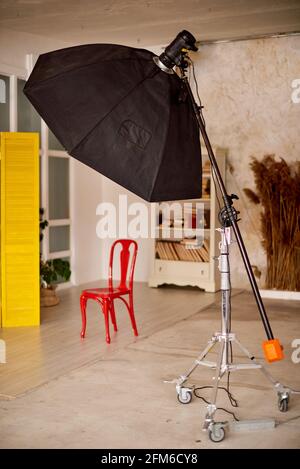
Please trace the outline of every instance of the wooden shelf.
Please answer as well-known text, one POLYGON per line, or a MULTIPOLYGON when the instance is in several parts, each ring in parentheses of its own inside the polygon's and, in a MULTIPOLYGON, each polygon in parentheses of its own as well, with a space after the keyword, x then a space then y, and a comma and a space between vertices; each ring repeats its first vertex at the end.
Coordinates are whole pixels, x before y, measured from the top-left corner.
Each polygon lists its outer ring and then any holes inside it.
MULTIPOLYGON (((190 250, 197 253, 185 256, 182 250, 185 246, 182 242, 182 235, 184 231, 184 227, 172 226, 157 226, 155 233, 157 237, 153 240, 152 247, 152 254, 151 271, 149 281, 149 286, 154 287, 164 284, 173 284, 181 286, 196 286, 207 291, 213 292, 219 290, 219 276, 214 258, 218 253, 218 248, 219 238, 216 233, 216 229, 219 225, 218 220, 218 207, 216 190, 211 177, 211 173, 206 170, 201 174, 204 179, 211 178, 210 191, 210 198, 189 199, 178 201, 174 201, 182 204, 186 202, 192 203, 195 207, 196 202, 205 204, 205 211, 209 211, 209 220, 208 227, 203 229, 189 228, 184 238, 186 244, 188 239, 193 243, 193 237, 202 236, 210 246, 206 246, 204 254, 200 246, 190 250), (158 250, 159 248, 162 256, 162 247, 158 248, 158 242, 163 243, 165 242, 171 245, 163 252, 163 258, 159 258, 158 250), (164 229, 171 235, 167 239, 162 237, 162 230, 164 229), (209 261, 205 262, 198 260, 201 255, 208 256, 209 261), (183 259, 183 257, 191 257, 188 259, 183 259), (177 249, 177 244, 182 247, 177 249)), ((226 152, 224 149, 216 148, 214 149, 217 161, 221 174, 225 182, 225 166, 226 152)), ((202 155, 203 163, 208 158, 205 150, 202 150, 202 155)))
POLYGON ((210 233, 210 229, 209 228, 201 229, 189 228, 184 230, 184 228, 170 227, 157 227, 156 230, 156 240, 160 241, 162 240, 166 240, 166 239, 162 237, 162 230, 170 231, 171 237, 166 241, 177 241, 178 239, 182 240, 182 234, 184 234, 184 239, 193 239, 194 237, 201 236, 202 232, 206 238, 210 233))

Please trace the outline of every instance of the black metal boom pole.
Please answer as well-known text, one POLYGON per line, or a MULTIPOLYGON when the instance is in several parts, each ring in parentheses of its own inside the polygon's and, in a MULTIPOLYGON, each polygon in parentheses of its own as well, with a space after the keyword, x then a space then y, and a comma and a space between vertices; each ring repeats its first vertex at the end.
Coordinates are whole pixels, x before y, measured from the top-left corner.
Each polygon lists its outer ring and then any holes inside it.
POLYGON ((241 233, 238 224, 236 217, 236 212, 233 207, 232 197, 228 195, 227 191, 218 166, 209 138, 207 134, 204 122, 200 113, 200 109, 196 102, 186 75, 182 79, 185 84, 192 102, 195 115, 199 126, 200 132, 203 138, 208 154, 211 165, 221 193, 229 220, 234 232, 247 274, 252 288, 257 305, 263 324, 267 336, 269 340, 274 339, 273 333, 266 312, 251 265, 241 233))

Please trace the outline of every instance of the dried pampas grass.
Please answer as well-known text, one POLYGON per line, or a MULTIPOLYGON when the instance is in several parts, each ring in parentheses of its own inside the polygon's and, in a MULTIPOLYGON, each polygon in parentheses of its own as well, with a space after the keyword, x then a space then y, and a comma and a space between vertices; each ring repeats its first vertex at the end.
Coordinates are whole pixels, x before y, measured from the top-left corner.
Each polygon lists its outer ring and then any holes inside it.
POLYGON ((288 165, 284 159, 276 160, 275 155, 267 155, 260 161, 253 157, 250 167, 253 171, 257 190, 256 193, 250 189, 243 190, 251 202, 261 205, 261 229, 263 240, 263 246, 267 256, 266 288, 273 289, 299 291, 300 287, 300 162, 288 165))

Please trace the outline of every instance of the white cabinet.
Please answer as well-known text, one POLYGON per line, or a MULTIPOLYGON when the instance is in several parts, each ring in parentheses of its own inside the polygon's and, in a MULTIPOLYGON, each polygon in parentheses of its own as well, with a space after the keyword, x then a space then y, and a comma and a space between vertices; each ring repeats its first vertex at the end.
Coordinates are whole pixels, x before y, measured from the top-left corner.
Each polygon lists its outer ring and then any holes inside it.
MULTIPOLYGON (((216 230, 219 226, 218 217, 219 207, 217 197, 217 193, 220 202, 222 205, 222 198, 216 190, 212 176, 206 149, 202 149, 202 169, 203 167, 202 180, 203 184, 202 191, 202 198, 191 201, 180 201, 182 205, 186 202, 190 202, 194 207, 197 203, 203 204, 204 212, 202 231, 204 234, 204 247, 192 249, 186 249, 193 244, 192 237, 197 235, 197 227, 193 226, 186 231, 187 238, 182 238, 182 229, 178 227, 178 220, 170 220, 167 228, 170 233, 170 239, 165 239, 162 235, 162 227, 157 225, 156 232, 156 239, 152 241, 151 260, 151 270, 149 280, 149 287, 156 287, 163 284, 172 284, 180 286, 196 286, 209 292, 215 292, 220 288, 219 275, 216 261, 214 257, 219 255, 218 244, 220 239, 216 230)), ((226 150, 219 148, 213 148, 221 174, 225 181, 226 150)), ((158 204, 157 211, 161 210, 163 204, 158 204)))

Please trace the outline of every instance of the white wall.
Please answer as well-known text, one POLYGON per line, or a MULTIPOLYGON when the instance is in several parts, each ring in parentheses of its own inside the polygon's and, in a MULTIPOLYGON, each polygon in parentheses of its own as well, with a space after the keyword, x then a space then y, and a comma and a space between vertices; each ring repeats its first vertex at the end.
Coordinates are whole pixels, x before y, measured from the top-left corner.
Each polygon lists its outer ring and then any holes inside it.
POLYGON ((2 28, 0 28, 0 58, 1 72, 4 73, 7 69, 10 73, 19 72, 25 77, 26 69, 26 54, 38 54, 69 46, 67 43, 41 36, 14 31, 2 28))
POLYGON ((102 176, 82 163, 72 158, 71 159, 71 195, 72 245, 72 262, 73 280, 75 284, 80 284, 102 278, 103 247, 101 242, 96 235, 96 225, 97 221, 96 212, 96 208, 98 204, 102 199, 102 176))
MULTIPOLYGON (((252 175, 249 168, 250 155, 261 157, 267 153, 274 153, 291 161, 299 158, 300 138, 299 126, 300 104, 293 104, 291 100, 291 81, 300 77, 300 37, 285 37, 210 45, 201 47, 199 53, 194 55, 197 76, 209 135, 213 144, 227 148, 230 162, 235 168, 234 178, 227 172, 227 184, 229 192, 238 192, 240 196, 244 187, 254 187, 252 175)), ((119 186, 78 162, 74 161, 72 168, 73 179, 72 183, 74 195, 72 213, 75 282, 79 284, 107 276, 107 265, 110 242, 97 239, 96 225, 99 218, 96 214, 96 206, 101 202, 117 202, 119 193, 129 193, 119 186)), ((26 34, 1 30, 0 35, 0 63, 11 69, 25 70, 25 54, 30 53, 36 54, 69 45, 54 40, 26 34)), ((262 269, 265 265, 265 257, 259 241, 259 222, 257 208, 251 206, 247 200, 242 200, 239 205, 242 212, 242 221, 240 225, 249 251, 250 259, 262 269)), ((136 279, 146 281, 148 277, 150 249, 150 240, 140 240, 136 274, 136 279)), ((235 287, 248 286, 241 261, 235 247, 232 261, 233 283, 235 287)), ((161 52, 161 47, 148 47, 156 53, 161 52)), ((138 197, 131 195, 129 201, 139 201, 138 197)))
MULTIPOLYGON (((102 202, 109 202, 114 204, 117 208, 117 212, 118 214, 119 200, 119 195, 123 195, 127 196, 128 207, 131 203, 142 202, 147 208, 150 216, 150 203, 146 202, 142 199, 109 180, 108 178, 102 177, 102 202)), ((135 271, 135 279, 141 281, 147 281, 150 267, 150 243, 149 239, 136 239, 138 246, 138 253, 135 271)), ((102 251, 103 255, 102 270, 102 277, 106 279, 108 270, 108 257, 111 244, 115 240, 109 240, 107 239, 102 241, 102 251)), ((119 230, 120 226, 117 222, 117 230, 119 230)), ((116 270, 116 276, 118 276, 118 270, 116 270)), ((128 217, 129 222, 132 217, 128 217)), ((101 217, 97 217, 99 221, 101 217)), ((123 237, 121 231, 120 236, 123 237)))

